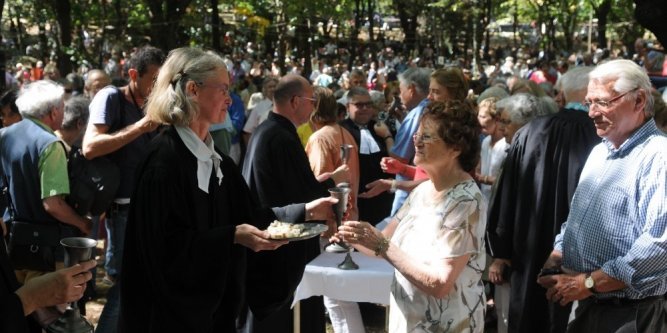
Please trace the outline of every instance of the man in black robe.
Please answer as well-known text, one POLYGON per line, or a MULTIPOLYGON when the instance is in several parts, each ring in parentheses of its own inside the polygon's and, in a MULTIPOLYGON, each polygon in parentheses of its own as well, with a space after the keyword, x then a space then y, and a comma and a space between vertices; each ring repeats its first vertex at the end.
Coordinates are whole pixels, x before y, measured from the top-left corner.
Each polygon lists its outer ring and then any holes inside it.
MULTIPOLYGON (((260 205, 266 207, 282 206, 297 202, 305 202, 329 195, 327 190, 344 181, 349 181, 349 169, 346 164, 319 179, 314 176, 304 149, 300 142, 296 129, 300 125, 307 122, 316 104, 310 84, 302 77, 295 75, 287 75, 280 80, 274 93, 274 108, 266 120, 256 128, 250 140, 243 166, 243 175, 260 205)), ((320 254, 318 237, 310 240, 293 242, 274 251, 258 253, 249 253, 247 281, 247 302, 251 312, 246 321, 245 332, 292 332, 292 314, 289 308, 292 301, 294 292, 300 281, 306 264, 320 254)), ((321 297, 314 300, 302 302, 302 331, 307 332, 324 332, 324 311, 321 297)))
MULTIPOLYGON (((354 138, 358 147, 362 145, 362 140, 373 140, 378 150, 371 149, 365 151, 359 150, 359 169, 360 173, 359 192, 362 193, 366 191, 366 185, 378 179, 392 178, 392 175, 384 173, 380 165, 382 158, 388 156, 387 142, 393 143, 393 137, 389 134, 384 137, 379 136, 376 132, 376 123, 372 118, 374 111, 369 107, 360 107, 356 104, 371 103, 371 98, 366 88, 351 88, 347 97, 347 102, 349 118, 342 121, 340 125, 349 131, 354 138), (366 132, 362 139, 362 131, 366 132)), ((369 198, 358 198, 359 220, 367 221, 374 225, 380 222, 390 214, 394 195, 388 192, 384 192, 376 196, 369 198)), ((363 143, 371 147, 372 143, 363 143)))
POLYGON ((594 125, 582 103, 586 94, 588 82, 588 74, 592 68, 575 68, 561 77, 562 91, 566 104, 560 112, 535 119, 520 129, 513 138, 503 169, 490 203, 487 231, 489 249, 494 259, 506 260, 511 268, 508 325, 509 332, 565 332, 570 308, 547 302, 544 289, 536 283, 539 271, 551 252, 555 236, 560 232, 560 226, 567 219, 571 200, 579 180, 580 173, 591 150, 601 140, 596 134, 594 125))

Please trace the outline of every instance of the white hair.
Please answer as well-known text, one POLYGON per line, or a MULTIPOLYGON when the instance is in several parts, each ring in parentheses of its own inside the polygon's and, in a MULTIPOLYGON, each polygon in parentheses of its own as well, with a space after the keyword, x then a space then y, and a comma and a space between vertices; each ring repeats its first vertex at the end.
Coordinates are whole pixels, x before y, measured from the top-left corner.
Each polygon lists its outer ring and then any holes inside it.
POLYGON ((595 68, 588 66, 579 66, 573 68, 569 70, 559 79, 558 83, 566 101, 570 101, 572 94, 577 92, 586 91, 588 87, 589 79, 589 74, 595 68))
POLYGON ((537 97, 533 95, 525 93, 520 93, 501 99, 496 104, 496 108, 507 111, 510 117, 511 122, 520 125, 524 125, 534 118, 539 115, 548 114, 543 110, 543 106, 537 97))
MULTIPOLYGON (((652 86, 648 76, 644 70, 638 65, 632 61, 623 59, 609 61, 597 66, 589 75, 590 80, 603 85, 614 81, 613 90, 620 94, 629 92, 637 88, 636 94, 642 91, 646 99, 646 104, 644 110, 646 118, 651 118, 654 114, 654 101, 651 93, 652 86)), ((633 98, 633 94, 628 94, 622 98, 629 99, 633 98)))
POLYGON ((18 97, 15 103, 22 117, 31 117, 39 119, 49 114, 53 108, 60 107, 63 102, 64 88, 53 81, 47 80, 40 80, 31 83, 23 88, 19 93, 18 97))

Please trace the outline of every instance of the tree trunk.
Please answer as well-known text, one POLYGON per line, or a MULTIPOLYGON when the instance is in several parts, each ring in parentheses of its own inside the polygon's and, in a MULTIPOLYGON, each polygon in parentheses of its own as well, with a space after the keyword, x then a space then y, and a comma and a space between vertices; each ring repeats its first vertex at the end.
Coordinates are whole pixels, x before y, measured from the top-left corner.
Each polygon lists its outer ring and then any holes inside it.
POLYGON ((212 31, 211 38, 212 40, 211 45, 212 49, 217 51, 221 51, 221 45, 220 41, 221 37, 221 21, 218 8, 218 0, 210 0, 211 12, 211 21, 212 31))
POLYGON ((310 42, 309 44, 308 40, 310 37, 310 30, 309 21, 306 15, 302 15, 300 20, 298 21, 295 34, 297 46, 297 63, 304 59, 302 74, 304 77, 308 78, 312 69, 311 58, 310 54, 311 54, 310 42))
MULTIPOLYGON (((598 26, 597 31, 598 29, 597 43, 599 48, 606 48, 607 46, 606 30, 608 18, 608 14, 610 13, 611 9, 611 0, 605 0, 597 9, 595 13, 596 17, 598 20, 598 26)), ((591 29, 593 28, 589 27, 591 29)))
MULTIPOLYGON (((369 28, 368 32, 369 36, 369 46, 371 46, 371 51, 376 51, 373 49, 374 41, 374 3, 373 5, 374 0, 367 0, 367 11, 369 19, 369 28)), ((376 52, 372 52, 373 54, 376 52)))
MULTIPOLYGON (((8 4, 8 10, 7 15, 10 20, 10 32, 13 32, 15 37, 14 39, 15 47, 22 52, 26 51, 25 50, 25 46, 23 44, 23 40, 22 25, 20 19, 20 15, 19 11, 14 8, 14 12, 15 16, 12 16, 12 10, 13 6, 8 4), (16 20, 16 24, 14 24, 14 20, 16 20)), ((4 3, 4 0, 1 1, 4 3)))
POLYGON ((350 56, 348 60, 348 69, 352 70, 355 59, 358 53, 358 43, 359 27, 361 23, 361 17, 362 7, 361 0, 355 0, 355 4, 354 25, 351 33, 349 37, 349 44, 348 48, 350 53, 350 56))
MULTIPOLYGON (((278 46, 277 59, 274 59, 281 71, 281 75, 285 75, 285 60, 287 45, 286 36, 287 38, 287 25, 285 15, 285 7, 281 7, 278 16, 278 22, 276 26, 278 37, 278 46)), ((282 6, 286 6, 283 3, 282 6)))
POLYGON ((152 44, 166 52, 185 44, 183 39, 182 30, 180 26, 180 22, 191 0, 164 1, 154 0, 147 0, 148 6, 152 14, 151 21, 151 36, 152 44))
POLYGON ((59 41, 57 49, 58 63, 58 67, 63 78, 73 70, 72 62, 69 57, 64 51, 64 49, 72 46, 72 33, 71 6, 69 0, 53 0, 52 5, 55 12, 57 21, 59 26, 59 41))
MULTIPOLYGON (((4 48, 0 48, 0 73, 3 74, 6 72, 6 57, 5 53, 4 48)), ((4 74, 3 76, 0 80, 0 91, 4 92, 6 89, 6 81, 4 78, 4 74)), ((4 0, 0 0, 0 22, 2 21, 4 5, 5 1, 4 0)), ((0 28, 0 40, 2 40, 2 31, 0 28)))
POLYGON ((114 33, 116 40, 120 40, 124 36, 126 35, 126 29, 125 29, 127 25, 124 18, 128 15, 124 15, 122 11, 123 6, 122 4, 122 0, 114 0, 113 5, 115 12, 115 26, 114 33))
POLYGON ((637 22, 647 29, 654 33, 656 37, 663 46, 667 46, 667 29, 664 28, 667 17, 667 1, 661 0, 634 0, 636 5, 634 14, 637 22))
POLYGON ((411 5, 414 6, 414 4, 408 3, 401 0, 396 1, 399 17, 403 31, 405 35, 404 44, 404 51, 413 51, 416 41, 417 15, 413 14, 409 9, 411 5))

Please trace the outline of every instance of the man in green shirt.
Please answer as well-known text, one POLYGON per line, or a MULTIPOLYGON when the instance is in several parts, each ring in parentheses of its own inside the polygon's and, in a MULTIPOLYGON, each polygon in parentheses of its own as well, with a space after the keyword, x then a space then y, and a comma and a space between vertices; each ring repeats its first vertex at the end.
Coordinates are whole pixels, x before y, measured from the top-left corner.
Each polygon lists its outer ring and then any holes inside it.
MULTIPOLYGON (((14 216, 17 220, 54 225, 60 223, 74 226, 87 236, 91 230, 91 220, 78 215, 65 201, 65 197, 69 192, 69 183, 67 167, 67 159, 64 147, 54 133, 62 125, 64 104, 63 99, 64 89, 51 81, 39 81, 29 85, 19 94, 16 104, 24 120, 4 129, 0 132, 0 170, 4 176, 8 189, 14 216)), ((45 273, 29 270, 17 270, 16 274, 20 284, 45 273)), ((63 258, 56 258, 58 262, 63 258)))

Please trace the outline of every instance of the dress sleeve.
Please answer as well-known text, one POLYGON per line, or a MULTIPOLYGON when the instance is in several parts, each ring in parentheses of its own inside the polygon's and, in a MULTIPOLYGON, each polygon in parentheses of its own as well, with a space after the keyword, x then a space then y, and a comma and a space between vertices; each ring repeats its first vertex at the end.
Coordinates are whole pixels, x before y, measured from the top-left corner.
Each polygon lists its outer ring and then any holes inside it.
POLYGON ((333 151, 339 152, 333 149, 327 144, 326 140, 322 140, 319 136, 311 136, 306 147, 306 153, 307 153, 311 168, 315 176, 318 176, 326 172, 330 172, 334 171, 334 156, 330 153, 333 151))
POLYGON ((479 253, 483 248, 481 241, 481 234, 480 225, 482 217, 482 211, 479 198, 471 197, 466 195, 451 198, 452 202, 446 206, 437 236, 437 247, 436 251, 441 258, 450 258, 459 257, 468 254, 472 254, 479 253))

